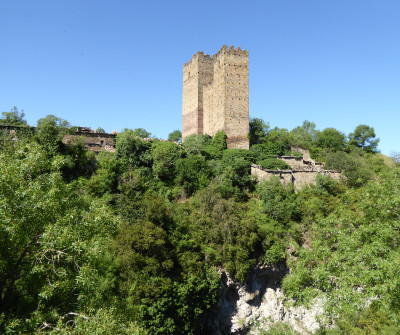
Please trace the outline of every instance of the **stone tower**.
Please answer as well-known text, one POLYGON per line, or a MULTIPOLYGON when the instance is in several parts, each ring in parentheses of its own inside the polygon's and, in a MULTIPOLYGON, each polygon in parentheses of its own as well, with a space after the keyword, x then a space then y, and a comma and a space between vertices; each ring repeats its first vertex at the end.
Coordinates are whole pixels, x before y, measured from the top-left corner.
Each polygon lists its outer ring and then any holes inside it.
POLYGON ((227 142, 228 148, 236 148, 249 149, 249 142, 247 137, 249 126, 248 51, 224 46, 212 57, 201 52, 196 53, 183 67, 183 93, 182 116, 182 131, 183 139, 190 134, 207 134, 213 137, 219 130, 224 130, 227 135, 227 142))

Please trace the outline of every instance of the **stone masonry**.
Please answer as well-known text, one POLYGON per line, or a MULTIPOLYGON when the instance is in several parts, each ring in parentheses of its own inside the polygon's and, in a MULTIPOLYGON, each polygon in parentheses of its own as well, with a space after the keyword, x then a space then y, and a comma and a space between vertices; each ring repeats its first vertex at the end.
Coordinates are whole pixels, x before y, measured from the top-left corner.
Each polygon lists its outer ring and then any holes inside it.
POLYGON ((182 116, 182 139, 192 134, 206 134, 213 136, 219 131, 224 130, 227 136, 227 148, 234 148, 249 149, 249 142, 247 136, 249 129, 249 98, 248 51, 224 45, 215 55, 209 56, 200 51, 193 55, 192 59, 183 66, 183 93, 182 116))
POLYGON ((292 168, 289 170, 272 170, 264 169, 260 166, 255 164, 251 165, 251 175, 255 176, 258 181, 264 180, 268 180, 272 177, 278 177, 280 181, 283 185, 293 184, 297 190, 307 185, 316 183, 316 179, 318 175, 329 176, 333 179, 338 180, 343 177, 342 176, 340 171, 324 170, 323 165, 312 160, 309 151, 301 148, 292 148, 293 151, 300 151, 303 155, 303 157, 286 156, 276 157, 283 161, 292 168))
POLYGON ((115 146, 115 140, 116 134, 102 133, 98 133, 88 128, 83 127, 79 127, 75 133, 63 136, 62 141, 65 144, 72 145, 81 142, 87 150, 93 151, 97 153, 103 150, 114 153, 116 151, 115 146))

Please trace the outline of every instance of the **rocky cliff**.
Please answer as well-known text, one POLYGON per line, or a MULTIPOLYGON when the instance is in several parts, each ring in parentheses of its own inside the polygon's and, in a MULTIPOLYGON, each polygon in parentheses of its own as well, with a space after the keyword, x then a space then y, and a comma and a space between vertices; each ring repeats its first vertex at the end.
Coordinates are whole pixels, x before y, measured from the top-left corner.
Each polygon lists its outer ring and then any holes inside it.
POLYGON ((279 321, 288 325, 294 330, 302 334, 313 334, 319 327, 318 317, 323 311, 323 307, 321 301, 315 301, 313 307, 309 309, 301 306, 297 307, 289 306, 288 301, 280 287, 282 278, 288 271, 285 266, 275 267, 260 266, 255 269, 243 285, 234 281, 224 269, 220 270, 222 289, 222 294, 211 320, 210 321, 210 326, 212 330, 211 335, 234 334, 257 334, 262 330, 267 330, 273 325, 279 321))

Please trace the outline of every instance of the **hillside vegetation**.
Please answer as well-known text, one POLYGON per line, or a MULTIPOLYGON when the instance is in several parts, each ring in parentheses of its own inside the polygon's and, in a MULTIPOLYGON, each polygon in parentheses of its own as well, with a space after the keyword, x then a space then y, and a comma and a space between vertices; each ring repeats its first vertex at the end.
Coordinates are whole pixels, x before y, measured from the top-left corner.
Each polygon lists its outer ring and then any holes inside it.
MULTIPOLYGON (((142 129, 126 129, 116 136, 116 153, 85 151, 81 142, 67 147, 60 140, 71 126, 53 115, 40 120, 35 131, 17 130, 18 142, 4 130, 0 135, 0 333, 71 334, 207 334, 207 319, 218 299, 220 282, 217 267, 223 267, 241 283, 257 263, 285 263, 291 270, 281 283, 285 293, 299 304, 308 304, 317 296, 323 296, 326 302, 325 323, 335 323, 334 329, 321 329, 320 334, 396 334, 400 328, 400 169, 392 159, 377 153, 378 142, 372 127, 361 125, 347 136, 332 127, 319 131, 308 121, 290 131, 280 128, 271 129, 259 118, 250 121, 250 150, 227 149, 223 131, 213 137, 190 135, 182 144, 157 140, 145 141, 139 136, 149 133, 142 129), (282 169, 275 156, 289 154, 294 146, 308 149, 315 160, 324 162, 326 168, 343 171, 343 178, 339 181, 320 176, 315 184, 296 192, 292 186, 285 187, 276 179, 258 183, 250 176, 250 165, 254 163, 282 169)), ((14 108, 10 113, 3 113, 2 124, 25 125, 24 117, 14 108)), ((273 334, 286 334, 290 330, 281 326, 273 334)), ((171 132, 171 140, 180 141, 179 132, 171 132)))

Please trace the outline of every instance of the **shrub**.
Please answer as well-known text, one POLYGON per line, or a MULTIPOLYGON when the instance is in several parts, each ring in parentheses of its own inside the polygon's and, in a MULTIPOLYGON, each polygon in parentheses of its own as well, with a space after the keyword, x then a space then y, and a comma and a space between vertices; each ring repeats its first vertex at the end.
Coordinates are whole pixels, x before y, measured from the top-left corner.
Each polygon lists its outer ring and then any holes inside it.
POLYGON ((277 170, 275 169, 284 170, 290 169, 290 166, 283 161, 279 159, 273 158, 269 158, 262 160, 259 164, 262 168, 266 169, 270 169, 277 170))
POLYGON ((187 155, 196 155, 201 154, 205 147, 210 146, 211 142, 211 138, 207 135, 203 135, 191 134, 184 139, 183 144, 184 149, 187 155))
POLYGON ((223 152, 223 158, 222 158, 225 163, 232 162, 238 159, 242 159, 247 162, 248 162, 249 165, 256 162, 255 154, 251 151, 243 149, 228 149, 223 152))
POLYGON ((211 171, 206 162, 204 157, 199 155, 193 156, 182 159, 178 159, 176 163, 176 171, 177 177, 176 179, 178 184, 183 187, 188 194, 189 195, 193 194, 195 191, 203 188, 207 186, 209 182, 209 178, 211 174, 211 171))

